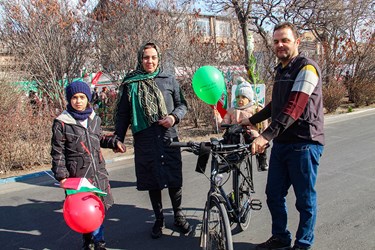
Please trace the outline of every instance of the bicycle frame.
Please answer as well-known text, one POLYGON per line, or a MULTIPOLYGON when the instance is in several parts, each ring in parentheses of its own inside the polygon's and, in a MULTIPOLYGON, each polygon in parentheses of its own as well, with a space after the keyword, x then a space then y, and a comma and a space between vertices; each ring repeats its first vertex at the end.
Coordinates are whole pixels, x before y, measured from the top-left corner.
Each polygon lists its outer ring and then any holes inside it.
POLYGON ((236 152, 237 151, 232 152, 241 158, 236 162, 227 161, 227 168, 224 172, 232 172, 232 190, 229 195, 224 189, 222 185, 218 185, 215 181, 218 175, 223 172, 220 170, 219 163, 222 156, 224 160, 229 160, 221 154, 227 154, 228 152, 211 151, 212 158, 211 159, 211 172, 210 179, 211 183, 209 191, 208 196, 214 193, 221 195, 221 200, 225 205, 231 222, 241 223, 241 219, 249 206, 251 206, 251 202, 250 200, 245 204, 240 204, 240 193, 239 186, 240 184, 239 177, 243 178, 250 188, 249 193, 249 197, 254 192, 252 160, 251 154, 247 147, 243 147, 240 151, 236 152), (248 169, 241 170, 241 164, 245 164, 248 169), (245 209, 238 210, 243 207, 245 209), (242 172, 247 170, 247 173, 242 172), (246 165, 246 160, 248 162, 246 165))
POLYGON ((196 171, 204 174, 205 167, 208 159, 207 154, 211 155, 211 168, 210 177, 207 176, 210 181, 210 187, 207 193, 207 197, 203 217, 203 222, 200 239, 200 246, 204 249, 222 249, 233 250, 231 227, 231 223, 238 223, 242 231, 246 229, 249 224, 250 217, 249 213, 251 209, 258 210, 261 208, 261 201, 251 198, 251 194, 254 193, 252 160, 252 156, 249 149, 251 145, 242 143, 236 144, 224 144, 216 139, 212 139, 208 144, 210 148, 209 152, 204 152, 206 155, 205 160, 200 159, 202 150, 200 149, 207 143, 193 142, 172 142, 170 146, 190 148, 187 150, 199 156, 196 171), (232 185, 233 191, 228 195, 225 191, 223 186, 228 179, 222 184, 221 173, 229 173, 232 177, 232 185), (212 230, 211 224, 216 225, 212 230), (241 190, 241 188, 246 188, 246 190, 241 190), (215 218, 211 220, 211 215, 215 218), (203 161, 204 167, 201 166, 203 161), (241 169, 243 165, 245 169, 241 169))

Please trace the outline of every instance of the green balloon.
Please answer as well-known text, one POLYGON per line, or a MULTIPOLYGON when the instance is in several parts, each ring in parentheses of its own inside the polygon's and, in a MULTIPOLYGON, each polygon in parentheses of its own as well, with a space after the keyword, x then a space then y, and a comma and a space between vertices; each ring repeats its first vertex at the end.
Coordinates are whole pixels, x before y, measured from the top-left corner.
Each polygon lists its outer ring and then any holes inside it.
POLYGON ((221 97, 226 87, 224 77, 221 71, 216 68, 212 66, 207 65, 201 67, 194 73, 192 81, 192 86, 195 93, 201 100, 210 105, 215 105, 221 97))

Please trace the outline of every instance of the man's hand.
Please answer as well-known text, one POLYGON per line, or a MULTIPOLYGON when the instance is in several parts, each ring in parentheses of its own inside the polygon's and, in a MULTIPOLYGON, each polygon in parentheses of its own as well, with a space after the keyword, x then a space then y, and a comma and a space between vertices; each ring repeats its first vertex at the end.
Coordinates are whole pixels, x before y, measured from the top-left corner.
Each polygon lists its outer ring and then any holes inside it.
POLYGON ((261 134, 259 137, 255 138, 251 145, 251 150, 252 154, 261 153, 263 153, 268 146, 268 143, 269 141, 265 139, 261 134))
POLYGON ((169 115, 167 116, 162 119, 158 121, 159 125, 160 125, 166 128, 169 128, 173 126, 175 122, 175 117, 171 115, 169 115))

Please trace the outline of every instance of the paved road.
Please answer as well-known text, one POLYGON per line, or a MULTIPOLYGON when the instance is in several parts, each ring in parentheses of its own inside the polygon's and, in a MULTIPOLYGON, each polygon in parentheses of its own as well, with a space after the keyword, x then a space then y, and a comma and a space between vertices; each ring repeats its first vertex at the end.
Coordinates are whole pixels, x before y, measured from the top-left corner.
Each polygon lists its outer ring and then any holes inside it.
MULTIPOLYGON (((375 249, 375 169, 374 165, 375 159, 375 110, 364 111, 326 118, 327 143, 321 164, 317 186, 319 205, 319 213, 316 229, 316 242, 314 249, 326 250, 339 249, 375 249)), ((146 192, 140 192, 135 189, 133 160, 125 160, 109 164, 112 188, 117 204, 107 213, 105 223, 107 240, 109 249, 127 249, 132 250, 155 249, 165 250, 184 249, 199 249, 199 236, 203 205, 205 200, 208 183, 205 176, 194 172, 196 156, 184 154, 184 191, 183 202, 187 216, 194 228, 193 234, 187 236, 181 235, 173 229, 173 216, 167 192, 163 193, 166 218, 166 227, 162 239, 152 240, 150 236, 150 230, 153 224, 153 215, 146 192)), ((69 229, 63 220, 62 209, 64 198, 63 190, 55 186, 51 177, 45 176, 0 185, 0 249, 80 249, 80 235, 69 229)), ((260 211, 253 211, 250 227, 247 231, 234 235, 234 248, 240 250, 254 250, 256 244, 265 240, 270 236, 270 216, 266 206, 260 211)), ((288 199, 290 217, 289 224, 291 230, 294 234, 298 221, 297 214, 294 205, 295 199, 291 189, 288 199)), ((257 197, 265 203, 264 189, 266 173, 255 173, 257 197)))

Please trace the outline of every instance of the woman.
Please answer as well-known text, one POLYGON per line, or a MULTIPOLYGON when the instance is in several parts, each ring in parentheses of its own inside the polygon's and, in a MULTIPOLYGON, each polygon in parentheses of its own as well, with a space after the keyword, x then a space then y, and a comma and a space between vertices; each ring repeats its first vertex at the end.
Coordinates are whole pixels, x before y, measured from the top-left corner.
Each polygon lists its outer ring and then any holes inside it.
POLYGON ((138 53, 138 64, 136 69, 124 78, 116 115, 115 134, 123 141, 129 125, 131 125, 134 140, 135 166, 138 190, 147 190, 156 217, 151 236, 155 239, 161 237, 164 224, 161 190, 168 187, 169 194, 174 212, 174 225, 184 234, 191 232, 191 227, 186 220, 181 208, 182 192, 182 167, 181 154, 179 149, 169 147, 170 141, 178 141, 177 125, 187 112, 187 105, 178 83, 174 77, 163 72, 160 66, 160 49, 153 43, 148 43, 141 47, 138 53))

